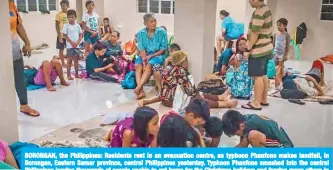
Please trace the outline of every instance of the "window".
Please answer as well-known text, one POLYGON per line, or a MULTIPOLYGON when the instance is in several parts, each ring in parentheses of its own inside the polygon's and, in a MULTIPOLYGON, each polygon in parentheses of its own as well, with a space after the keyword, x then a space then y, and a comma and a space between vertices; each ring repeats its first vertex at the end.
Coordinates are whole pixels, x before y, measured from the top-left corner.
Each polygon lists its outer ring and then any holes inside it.
POLYGON ((15 0, 15 2, 19 11, 21 12, 34 11, 56 11, 56 9, 57 3, 56 5, 57 0, 15 0))
POLYGON ((175 0, 137 0, 138 4, 138 12, 141 13, 145 13, 150 12, 160 14, 174 14, 175 2, 175 0))
POLYGON ((321 18, 319 19, 324 20, 333 21, 333 0, 322 0, 321 16, 321 18))

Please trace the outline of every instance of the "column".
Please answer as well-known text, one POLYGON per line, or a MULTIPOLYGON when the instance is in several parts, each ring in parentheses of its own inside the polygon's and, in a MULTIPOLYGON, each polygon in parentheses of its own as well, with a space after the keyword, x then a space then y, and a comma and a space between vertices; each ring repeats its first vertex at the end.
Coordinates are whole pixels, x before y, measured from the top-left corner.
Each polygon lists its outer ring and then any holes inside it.
POLYGON ((0 3, 0 21, 2 24, 0 27, 0 34, 1 38, 0 39, 1 48, 0 77, 0 118, 1 116, 0 123, 0 138, 10 143, 17 141, 19 137, 18 128, 18 120, 17 111, 16 94, 14 84, 13 66, 11 42, 10 34, 9 15, 8 0, 2 0, 0 3))
POLYGON ((207 74, 212 73, 213 69, 213 65, 215 34, 216 11, 217 7, 217 0, 177 0, 175 4, 174 28, 175 42, 179 44, 183 50, 189 54, 190 72, 193 74, 195 83, 196 84, 203 80, 204 76, 207 74))

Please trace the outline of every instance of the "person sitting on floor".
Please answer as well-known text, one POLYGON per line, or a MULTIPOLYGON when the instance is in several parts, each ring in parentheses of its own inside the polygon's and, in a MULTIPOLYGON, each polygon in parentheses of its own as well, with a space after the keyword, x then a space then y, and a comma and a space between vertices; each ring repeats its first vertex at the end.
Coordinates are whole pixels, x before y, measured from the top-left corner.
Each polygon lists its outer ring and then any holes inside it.
POLYGON ((242 37, 238 39, 236 43, 236 49, 234 49, 230 48, 225 50, 221 55, 218 61, 216 68, 217 69, 213 71, 215 72, 220 72, 220 75, 225 75, 228 69, 230 60, 234 56, 240 54, 244 55, 243 54, 245 51, 247 40, 243 37, 242 37))
POLYGON ((86 69, 88 77, 92 79, 104 81, 109 82, 116 82, 119 81, 108 73, 112 73, 116 72, 120 74, 121 74, 120 70, 115 66, 113 58, 105 58, 105 53, 107 49, 107 47, 104 43, 98 42, 94 45, 94 50, 89 54, 86 60, 86 69))
POLYGON ((156 147, 157 136, 159 127, 158 123, 159 119, 159 115, 156 110, 149 107, 140 107, 136 109, 133 117, 127 118, 121 121, 119 121, 114 129, 110 131, 109 136, 109 147, 114 147, 112 148, 119 147, 156 147))
POLYGON ((48 61, 46 60, 42 62, 41 66, 37 69, 31 66, 27 65, 25 67, 25 73, 29 72, 33 74, 25 74, 26 77, 24 78, 27 80, 27 84, 32 84, 42 86, 46 86, 49 92, 50 91, 56 91, 56 89, 53 85, 58 76, 59 77, 61 85, 68 86, 70 84, 66 82, 64 78, 63 71, 61 63, 57 60, 57 56, 54 56, 52 60, 48 61))
POLYGON ((281 97, 285 99, 303 99, 307 97, 318 96, 323 96, 324 94, 323 88, 321 88, 325 85, 324 76, 324 67, 323 63, 319 60, 315 60, 312 65, 312 68, 306 74, 293 77, 287 73, 286 74, 283 78, 283 90, 279 93, 281 93, 281 97))
POLYGON ((172 43, 169 47, 169 54, 170 56, 165 59, 163 68, 165 69, 163 70, 168 70, 169 67, 169 70, 172 66, 171 56, 173 52, 178 51, 182 50, 181 49, 181 48, 178 44, 174 43, 172 43))
MULTIPOLYGON (((167 34, 163 28, 156 27, 157 23, 156 19, 152 13, 146 13, 143 18, 146 28, 142 29, 136 34, 137 38, 138 44, 139 55, 135 62, 136 80, 137 86, 134 90, 134 94, 136 95, 138 100, 145 97, 145 93, 143 89, 144 84, 146 84, 151 76, 154 67, 157 65, 163 66, 163 64, 168 46, 167 34)), ((161 80, 157 75, 156 77, 154 72, 155 81, 160 91, 161 80)))
POLYGON ((230 137, 235 135, 240 136, 240 143, 235 147, 248 147, 250 143, 251 147, 285 147, 283 148, 295 147, 285 131, 277 122, 264 116, 260 116, 255 114, 251 114, 243 115, 239 112, 234 110, 229 110, 223 115, 222 120, 223 129, 225 134, 230 137))
MULTIPOLYGON (((177 86, 181 86, 180 87, 185 95, 190 98, 195 97, 199 94, 198 93, 190 78, 190 74, 188 71, 188 65, 187 54, 182 51, 177 51, 172 54, 171 58, 172 62, 172 68, 163 73, 162 89, 159 94, 159 95, 154 97, 150 99, 145 99, 140 101, 139 104, 141 106, 147 105, 161 101, 164 106, 169 107, 173 107, 175 93, 176 93, 177 86)), ((238 103, 237 101, 229 100, 230 96, 229 94, 230 90, 226 90, 222 95, 214 95, 204 94, 200 97, 205 99, 209 104, 210 108, 232 108, 236 107, 238 103)), ((187 106, 188 103, 184 103, 182 106, 175 108, 175 111, 181 112, 182 108, 187 106)), ((183 101, 180 102, 183 103, 183 101)))
POLYGON ((16 169, 19 169, 18 165, 13 154, 11 150, 6 142, 0 139, 0 161, 1 161, 11 166, 16 169))
POLYGON ((105 54, 106 57, 112 57, 113 60, 115 60, 116 67, 121 70, 120 79, 123 79, 126 73, 127 69, 128 63, 120 44, 118 42, 120 37, 120 33, 118 31, 114 31, 110 34, 110 38, 109 38, 106 43, 108 48, 105 54))

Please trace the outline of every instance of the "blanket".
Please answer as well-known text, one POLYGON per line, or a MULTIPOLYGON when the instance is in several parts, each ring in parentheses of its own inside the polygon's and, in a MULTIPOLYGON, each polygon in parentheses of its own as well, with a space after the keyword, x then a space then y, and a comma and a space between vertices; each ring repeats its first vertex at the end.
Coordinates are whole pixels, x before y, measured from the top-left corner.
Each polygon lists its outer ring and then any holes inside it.
MULTIPOLYGON (((333 100, 333 81, 327 81, 324 86, 323 89, 325 95, 323 96, 316 96, 308 97, 304 99, 302 99, 302 101, 307 102, 315 102, 324 101, 333 100)), ((280 91, 273 88, 270 88, 268 94, 269 96, 274 97, 281 98, 280 91)))
MULTIPOLYGON (((36 85, 30 84, 27 86, 27 90, 30 91, 32 91, 42 89, 47 87, 44 85, 36 85)), ((54 82, 52 85, 56 85, 54 82)))
POLYGON ((52 141, 45 140, 47 141, 42 141, 40 142, 40 146, 44 148, 105 148, 107 144, 104 140, 90 138, 86 138, 84 141, 80 141, 76 142, 68 141, 68 140, 56 142, 52 141))

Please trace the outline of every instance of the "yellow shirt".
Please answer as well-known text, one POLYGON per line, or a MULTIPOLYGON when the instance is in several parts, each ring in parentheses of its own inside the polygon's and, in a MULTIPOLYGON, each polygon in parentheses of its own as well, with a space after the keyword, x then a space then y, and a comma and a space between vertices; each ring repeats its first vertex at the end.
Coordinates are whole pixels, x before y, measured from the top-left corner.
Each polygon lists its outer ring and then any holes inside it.
POLYGON ((56 16, 56 21, 60 22, 59 23, 60 36, 62 37, 62 32, 61 34, 64 25, 68 23, 67 14, 67 13, 60 11, 56 16))

